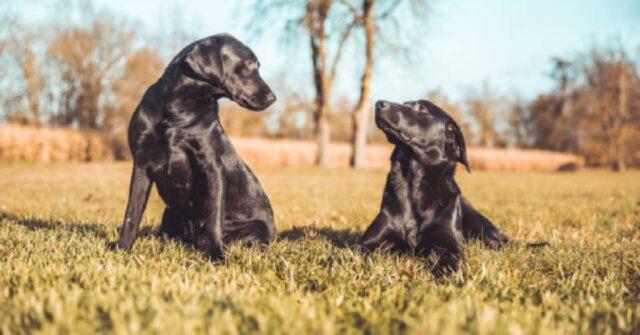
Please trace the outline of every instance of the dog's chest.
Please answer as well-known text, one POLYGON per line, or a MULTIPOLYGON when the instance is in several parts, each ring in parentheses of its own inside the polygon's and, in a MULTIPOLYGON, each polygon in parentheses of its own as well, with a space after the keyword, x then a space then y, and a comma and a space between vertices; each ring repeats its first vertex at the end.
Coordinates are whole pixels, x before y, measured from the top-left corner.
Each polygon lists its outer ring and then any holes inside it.
POLYGON ((407 196, 405 199, 402 223, 399 227, 406 243, 413 248, 417 246, 422 232, 434 222, 441 207, 438 205, 438 201, 429 193, 423 191, 427 191, 422 189, 423 192, 416 192, 415 194, 411 194, 411 188, 407 188, 407 196))

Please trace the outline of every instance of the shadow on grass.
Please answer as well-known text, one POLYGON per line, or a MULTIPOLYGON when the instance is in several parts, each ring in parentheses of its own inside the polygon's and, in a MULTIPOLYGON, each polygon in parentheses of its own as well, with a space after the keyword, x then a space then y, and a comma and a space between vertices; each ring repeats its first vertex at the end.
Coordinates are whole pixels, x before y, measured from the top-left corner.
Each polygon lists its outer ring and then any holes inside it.
POLYGON ((325 238, 335 246, 341 248, 357 249, 361 233, 345 228, 341 229, 336 229, 325 227, 320 228, 316 227, 295 227, 291 229, 280 233, 279 232, 278 237, 285 240, 296 241, 302 239, 312 239, 318 236, 325 238))
MULTIPOLYGON (((86 235, 93 235, 98 238, 107 240, 110 236, 109 232, 112 227, 108 225, 89 222, 67 222, 55 219, 35 217, 20 217, 16 215, 2 211, 0 211, 0 221, 5 221, 11 224, 15 224, 23 226, 33 231, 42 230, 48 230, 55 231, 64 230, 71 233, 86 235)), ((292 241, 297 241, 303 239, 313 239, 319 236, 326 239, 335 246, 341 248, 348 248, 352 249, 357 248, 360 237, 360 233, 347 229, 336 229, 325 227, 320 228, 316 227, 293 227, 295 228, 277 234, 280 239, 292 241)), ((138 238, 155 237, 156 235, 155 228, 150 226, 145 226, 139 231, 138 238)))
MULTIPOLYGON (((33 217, 19 217, 13 214, 2 211, 0 211, 0 221, 7 221, 12 224, 17 224, 34 231, 39 230, 65 230, 72 233, 83 234, 90 234, 102 239, 106 239, 110 236, 108 232, 111 227, 107 225, 88 222, 68 222, 52 219, 33 217)), ((138 236, 141 237, 155 236, 154 228, 145 225, 140 231, 138 236)))

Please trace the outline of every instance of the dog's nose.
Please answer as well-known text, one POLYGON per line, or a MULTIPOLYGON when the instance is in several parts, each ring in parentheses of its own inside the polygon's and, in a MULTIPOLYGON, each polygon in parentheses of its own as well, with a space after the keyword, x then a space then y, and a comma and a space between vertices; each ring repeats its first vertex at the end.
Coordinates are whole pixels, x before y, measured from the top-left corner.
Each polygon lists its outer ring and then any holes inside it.
POLYGON ((269 93, 266 98, 269 103, 272 103, 276 101, 276 97, 275 94, 271 93, 269 93))
POLYGON ((383 109, 389 106, 389 103, 385 101, 381 100, 380 100, 376 102, 375 106, 379 109, 383 109))

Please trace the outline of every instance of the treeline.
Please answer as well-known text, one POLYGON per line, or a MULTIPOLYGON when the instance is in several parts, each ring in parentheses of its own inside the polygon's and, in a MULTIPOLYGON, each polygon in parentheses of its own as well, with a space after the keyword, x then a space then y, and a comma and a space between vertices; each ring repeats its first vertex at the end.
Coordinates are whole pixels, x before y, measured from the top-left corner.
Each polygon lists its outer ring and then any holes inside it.
MULTIPOLYGON (((173 33, 171 46, 152 47, 145 35, 129 23, 112 16, 86 9, 83 22, 76 24, 58 24, 26 25, 10 15, 0 18, 0 118, 7 122, 31 125, 45 125, 70 128, 102 135, 116 159, 125 159, 129 156, 125 132, 130 117, 146 88, 159 77, 167 61, 180 47, 196 37, 183 33, 173 33)), ((640 82, 637 65, 621 45, 595 48, 572 59, 557 58, 553 60, 549 72, 554 88, 529 101, 514 95, 499 94, 487 84, 477 91, 469 91, 461 101, 453 101, 441 92, 427 92, 425 97, 444 107, 460 122, 471 146, 534 148, 575 153, 585 157, 588 166, 609 166, 617 170, 640 165, 640 82)), ((330 98, 321 82, 315 84, 324 90, 326 100, 306 96, 275 80, 269 80, 278 92, 279 103, 267 113, 249 113, 232 103, 223 103, 221 117, 227 131, 233 136, 302 139, 311 140, 328 135, 319 131, 320 120, 332 141, 357 143, 356 135, 364 130, 367 142, 385 142, 383 134, 374 128, 371 112, 363 113, 362 108, 370 110, 368 86, 371 79, 373 45, 367 45, 368 55, 359 100, 352 101, 345 97, 330 98)), ((341 29, 359 29, 365 32, 385 23, 382 18, 393 17, 393 13, 402 10, 391 7, 372 7, 378 2, 365 0, 362 7, 353 6, 344 9, 347 25, 341 29)), ((312 20, 327 19, 331 9, 350 1, 323 8, 324 1, 300 1, 316 5, 301 7, 302 28, 309 31, 312 39, 324 34, 312 20)), ((313 72, 320 76, 331 69, 317 69, 313 72)))
POLYGON ((585 157, 588 165, 608 165, 615 170, 623 170, 630 164, 636 166, 640 163, 640 81, 637 64, 629 59, 628 52, 621 47, 615 48, 595 49, 575 60, 556 59, 553 74, 557 89, 540 95, 526 108, 514 106, 514 119, 518 125, 520 145, 577 153, 585 157))
MULTIPOLYGON (((548 72, 554 89, 539 94, 530 102, 517 95, 506 95, 498 93, 487 84, 477 91, 469 91, 460 102, 453 101, 439 91, 428 92, 424 96, 448 111, 460 124, 471 146, 493 148, 507 148, 541 149, 571 153, 584 157, 586 165, 608 167, 614 170, 623 170, 630 166, 640 166, 640 77, 638 73, 638 64, 630 58, 627 51, 620 46, 595 48, 571 59, 556 58, 552 60, 548 72)), ((238 117, 241 113, 230 113, 222 118, 229 118, 226 123, 235 125, 230 130, 235 135, 267 136, 304 139, 313 139, 313 126, 311 117, 304 118, 300 111, 308 111, 310 107, 297 96, 287 99, 278 111, 279 127, 275 133, 268 128, 270 115, 247 115, 238 117)), ((332 107, 332 112, 328 118, 332 130, 331 137, 333 141, 348 142, 352 137, 352 124, 350 118, 352 102, 342 97, 332 107)), ((369 142, 380 143, 386 141, 383 134, 370 127, 368 135, 369 142)))
POLYGON ((0 103, 4 120, 14 123, 33 125, 50 125, 100 133, 110 137, 119 137, 119 141, 112 141, 117 158, 126 158, 128 153, 124 133, 130 116, 147 86, 157 79, 164 67, 165 61, 156 50, 144 47, 135 47, 138 40, 133 28, 125 22, 120 22, 113 17, 87 13, 87 19, 84 24, 64 26, 26 26, 17 21, 3 21, 5 33, 0 43, 0 56, 3 80, 0 84, 0 103))

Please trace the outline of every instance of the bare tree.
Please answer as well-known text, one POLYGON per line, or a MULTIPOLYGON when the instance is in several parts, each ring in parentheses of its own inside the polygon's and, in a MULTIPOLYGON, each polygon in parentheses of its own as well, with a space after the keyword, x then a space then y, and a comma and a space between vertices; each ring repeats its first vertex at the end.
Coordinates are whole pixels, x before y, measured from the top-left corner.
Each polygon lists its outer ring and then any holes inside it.
POLYGON ((375 35, 373 19, 373 7, 377 1, 374 0, 362 0, 362 14, 361 19, 366 41, 364 50, 365 56, 365 63, 360 86, 360 95, 356 106, 352 115, 352 153, 349 164, 353 167, 361 167, 366 165, 366 151, 367 129, 370 107, 369 105, 371 80, 373 72, 373 66, 374 58, 373 54, 375 45, 375 35))
POLYGON ((331 136, 331 132, 329 120, 331 95, 339 64, 346 44, 350 37, 355 25, 353 18, 342 3, 329 0, 304 0, 296 1, 274 0, 260 2, 256 7, 256 22, 269 22, 265 18, 269 13, 278 15, 278 19, 282 19, 280 15, 295 12, 292 16, 284 19, 285 23, 285 34, 287 39, 297 37, 296 28, 302 28, 310 49, 312 75, 315 94, 312 111, 314 128, 314 133, 317 143, 316 165, 323 166, 329 166, 329 144, 331 136))
POLYGON ((317 141, 317 146, 316 165, 323 166, 327 166, 330 164, 329 159, 330 125, 328 119, 330 111, 330 98, 336 74, 337 67, 346 43, 354 27, 353 23, 347 24, 343 31, 339 33, 340 36, 337 49, 331 62, 327 59, 326 42, 328 33, 327 30, 327 21, 333 5, 333 0, 312 0, 307 2, 305 15, 302 20, 307 32, 311 50, 313 78, 316 94, 314 102, 314 113, 315 134, 317 141))
POLYGON ((509 144, 518 148, 526 148, 532 145, 532 140, 531 119, 529 115, 530 110, 526 104, 520 96, 516 94, 510 102, 510 107, 508 119, 509 126, 505 134, 508 139, 509 144))
POLYGON ((5 47, 4 54, 12 63, 11 67, 16 73, 6 73, 11 78, 3 90, 3 102, 4 108, 8 110, 8 117, 10 121, 38 125, 43 121, 43 106, 47 97, 46 92, 46 86, 48 78, 43 68, 43 58, 38 56, 36 50, 40 45, 41 39, 29 31, 20 29, 22 31, 16 31, 14 35, 3 43, 5 47))
POLYGON ((82 129, 97 129, 107 125, 103 121, 110 116, 106 115, 111 111, 105 104, 107 99, 106 93, 109 89, 109 84, 117 73, 116 69, 123 65, 125 56, 129 54, 134 33, 110 19, 96 18, 90 28, 72 27, 63 30, 52 40, 48 53, 60 73, 62 92, 60 102, 62 106, 53 121, 57 124, 77 126, 82 129))
POLYGON ((355 6, 346 0, 340 1, 347 6, 354 16, 354 20, 364 32, 364 58, 365 62, 360 82, 360 94, 352 115, 352 132, 351 143, 352 151, 350 161, 351 167, 362 167, 366 165, 366 151, 367 133, 369 125, 371 82, 373 75, 375 53, 378 36, 382 39, 386 46, 395 53, 406 51, 403 44, 408 44, 416 38, 403 39, 397 32, 403 27, 420 32, 419 26, 406 21, 407 17, 417 17, 423 14, 427 1, 421 0, 404 1, 399 0, 384 2, 373 0, 360 0, 360 6, 355 6), (404 22, 399 22, 394 13, 399 12, 403 3, 408 5, 407 12, 400 12, 404 22), (389 43, 382 32, 387 32, 393 41, 389 43))
POLYGON ((281 108, 276 112, 277 128, 274 136, 281 138, 310 139, 312 135, 312 123, 307 112, 310 108, 309 99, 296 92, 287 89, 278 91, 282 101, 281 108))
POLYGON ((640 150, 640 107, 640 81, 636 64, 629 59, 625 50, 620 46, 606 48, 594 48, 587 54, 570 61, 555 61, 555 75, 551 77, 557 81, 557 88, 547 94, 541 94, 530 105, 531 128, 535 146, 547 149, 577 152, 585 157, 587 165, 608 165, 614 170, 624 170, 629 163, 638 163, 640 150))
POLYGON ((477 129, 474 137, 476 145, 484 147, 500 147, 505 145, 504 140, 496 128, 496 116, 500 109, 501 99, 491 92, 490 87, 485 83, 480 93, 470 93, 466 100, 466 104, 470 114, 475 122, 477 129))
POLYGON ((638 87, 638 74, 635 66, 628 58, 624 49, 620 48, 601 51, 593 49, 583 69, 586 82, 582 94, 584 101, 584 109, 585 123, 588 127, 588 131, 606 145, 609 163, 612 169, 617 171, 626 169, 628 153, 627 142, 631 127, 638 127, 638 119, 632 118, 632 114, 638 114, 637 110, 632 111, 629 103, 632 90, 638 87))
POLYGON ((572 92, 572 88, 575 78, 575 69, 573 64, 568 60, 558 57, 553 58, 554 68, 552 72, 551 77, 555 79, 557 83, 557 91, 556 93, 558 97, 557 114, 566 120, 566 137, 568 141, 568 150, 575 153, 578 152, 575 135, 574 136, 575 128, 574 112, 572 106, 573 99, 572 92))
POLYGON ((0 94, 0 101, 4 110, 5 116, 8 120, 37 125, 43 122, 43 107, 47 98, 46 89, 48 77, 43 68, 44 59, 38 49, 42 47, 46 34, 26 26, 19 21, 17 13, 12 10, 11 3, 7 2, 0 4, 0 51, 0 59, 5 63, 0 68, 1 83, 0 94))

